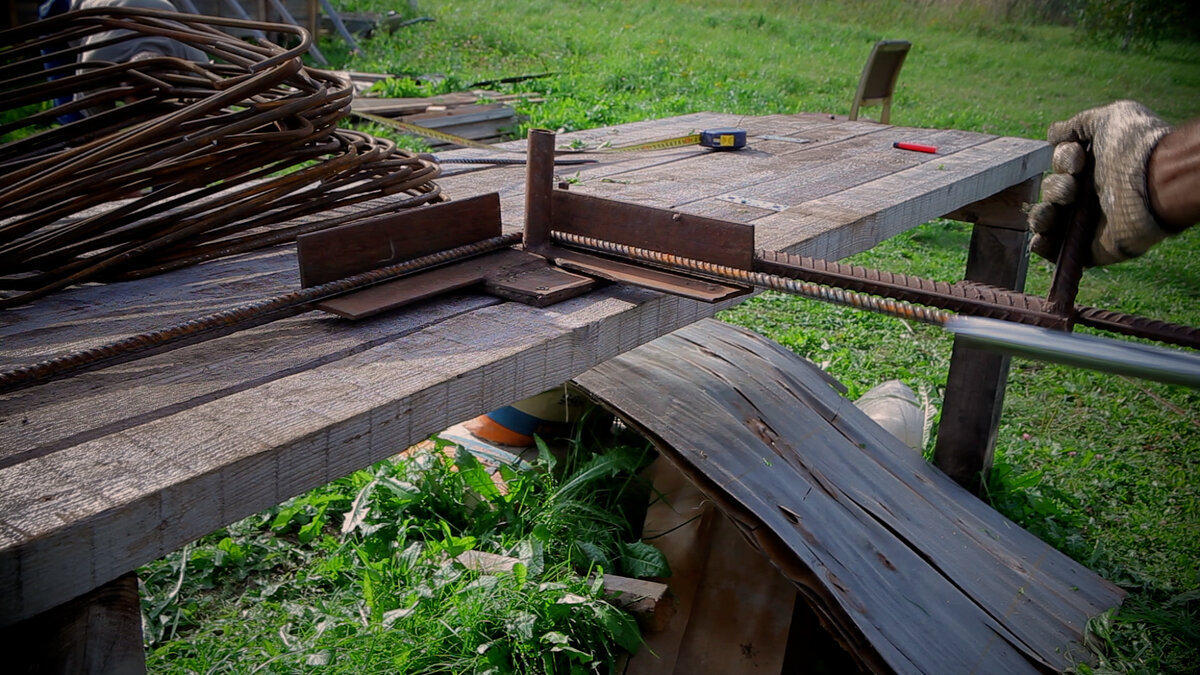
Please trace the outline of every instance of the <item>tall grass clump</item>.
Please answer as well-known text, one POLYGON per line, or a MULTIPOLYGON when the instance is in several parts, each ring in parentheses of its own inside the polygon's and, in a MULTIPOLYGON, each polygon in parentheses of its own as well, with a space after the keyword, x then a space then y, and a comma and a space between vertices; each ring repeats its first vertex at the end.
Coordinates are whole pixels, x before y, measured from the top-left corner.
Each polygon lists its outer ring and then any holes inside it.
POLYGON ((604 600, 599 575, 664 576, 670 572, 658 551, 640 541, 624 509, 644 507, 649 492, 635 474, 652 456, 648 444, 614 444, 598 455, 577 446, 561 461, 545 447, 533 466, 486 467, 466 451, 438 442, 436 448, 380 463, 228 527, 139 570, 150 671, 188 673, 294 672, 317 665, 327 673, 607 673, 621 654, 636 650, 642 641, 635 619, 604 600), (517 557, 513 571, 488 575, 466 569, 454 559, 470 549, 517 557))

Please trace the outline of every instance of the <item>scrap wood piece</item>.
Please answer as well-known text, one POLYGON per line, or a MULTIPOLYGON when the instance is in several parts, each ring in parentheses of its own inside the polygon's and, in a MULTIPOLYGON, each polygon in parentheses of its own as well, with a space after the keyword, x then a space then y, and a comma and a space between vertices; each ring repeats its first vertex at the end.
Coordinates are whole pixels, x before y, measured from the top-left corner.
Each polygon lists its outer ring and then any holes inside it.
MULTIPOLYGON (((601 577, 606 599, 611 603, 635 615, 641 626, 648 630, 662 630, 668 623, 675 612, 675 603, 667 585, 657 582, 607 574, 601 577)), ((475 550, 467 550, 454 559, 468 569, 487 574, 512 572, 519 559, 475 550)))
POLYGON ((669 563, 671 575, 666 579, 676 599, 677 616, 661 631, 651 632, 643 636, 643 646, 630 660, 623 675, 654 675, 672 673, 687 629, 711 548, 713 524, 721 516, 707 499, 668 461, 660 457, 644 470, 642 475, 652 484, 652 500, 647 509, 642 531, 643 541, 650 543, 662 553, 669 563))
POLYGON ((1088 655, 1082 644, 1087 619, 1121 603, 1123 592, 980 502, 882 429, 831 389, 820 370, 764 337, 706 319, 596 367, 575 379, 575 384, 643 432, 728 515, 746 526, 743 532, 793 581, 824 623, 863 667, 875 672, 1017 672, 1062 671, 1088 655))
POLYGON ((671 576, 663 580, 677 597, 677 614, 663 631, 645 633, 643 647, 631 657, 623 675, 704 675, 710 673, 780 673, 785 661, 796 592, 789 582, 741 536, 736 525, 726 517, 669 461, 660 456, 643 473, 652 482, 654 497, 647 509, 642 539, 659 549, 670 563, 671 576))

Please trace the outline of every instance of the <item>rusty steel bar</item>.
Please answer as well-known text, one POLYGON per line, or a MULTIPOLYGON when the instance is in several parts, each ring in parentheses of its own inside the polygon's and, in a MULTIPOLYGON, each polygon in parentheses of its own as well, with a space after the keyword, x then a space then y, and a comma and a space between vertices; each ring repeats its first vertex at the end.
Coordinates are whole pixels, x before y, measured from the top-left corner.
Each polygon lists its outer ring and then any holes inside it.
POLYGON ((0 394, 91 369, 112 365, 151 353, 157 353, 244 329, 306 311, 309 305, 349 292, 366 288, 403 276, 491 252, 520 243, 521 234, 511 233, 442 251, 297 291, 260 300, 154 331, 132 336, 107 344, 75 352, 27 366, 0 372, 0 394))
POLYGON ((1075 302, 1086 261, 1090 256, 1090 246, 1096 230, 1099 206, 1092 179, 1094 160, 1088 151, 1085 169, 1075 177, 1077 184, 1076 201, 1064 219, 1066 223, 1065 236, 1058 254, 1047 300, 1047 310, 1060 318, 1061 323, 1051 327, 1071 331, 1077 319, 1075 302))
POLYGON ((1194 348, 1200 348, 1200 327, 1191 327, 1154 319, 1093 307, 1077 306, 1076 324, 1135 337, 1154 340, 1165 343, 1194 348))
MULTIPOLYGON (((560 244, 732 282, 778 290, 816 299, 935 324, 944 324, 951 314, 921 305, 982 317, 1040 326, 1052 325, 1057 317, 1045 310, 1046 300, 1031 295, 969 282, 951 284, 785 254, 761 251, 754 259, 754 272, 563 232, 553 231, 550 237, 560 244)), ((1080 324, 1185 347, 1200 348, 1200 329, 1112 311, 1080 306, 1075 308, 1080 324)))
POLYGON ((938 325, 943 324, 952 316, 945 312, 889 298, 882 298, 778 275, 741 269, 602 240, 566 232, 554 231, 550 235, 555 242, 585 250, 609 254, 664 267, 717 278, 739 284, 781 291, 824 301, 878 312, 938 325))
POLYGON ((554 173, 554 149, 555 133, 542 129, 530 129, 528 136, 527 163, 527 175, 525 201, 524 245, 527 250, 536 251, 544 246, 549 240, 552 222, 552 200, 554 173))
POLYGON ((1001 319, 1035 325, 1048 325, 1058 319, 1046 311, 1044 299, 1009 290, 972 282, 949 283, 801 256, 760 250, 753 261, 753 269, 767 273, 801 279, 818 284, 838 287, 869 294, 890 297, 914 303, 933 306, 954 312, 1001 319))

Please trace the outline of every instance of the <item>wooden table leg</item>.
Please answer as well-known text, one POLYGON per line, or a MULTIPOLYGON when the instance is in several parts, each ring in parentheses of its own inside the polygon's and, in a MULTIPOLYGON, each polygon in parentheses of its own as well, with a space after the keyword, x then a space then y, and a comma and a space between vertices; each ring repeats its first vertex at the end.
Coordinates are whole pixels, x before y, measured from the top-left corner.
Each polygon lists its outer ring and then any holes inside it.
POLYGON ((131 572, 84 595, 19 623, 0 629, 0 653, 4 654, 4 672, 20 674, 88 675, 99 673, 118 675, 142 675, 146 672, 137 576, 131 572))
MULTIPOLYGON (((954 343, 934 457, 935 464, 958 483, 977 494, 981 491, 991 466, 1010 360, 1009 356, 967 347, 957 338, 954 343)), ((966 279, 1015 290, 1023 290, 1028 262, 1028 237, 1022 205, 1035 200, 1040 186, 1040 176, 1003 191, 992 197, 954 212, 946 217, 974 223, 965 275, 966 279)))

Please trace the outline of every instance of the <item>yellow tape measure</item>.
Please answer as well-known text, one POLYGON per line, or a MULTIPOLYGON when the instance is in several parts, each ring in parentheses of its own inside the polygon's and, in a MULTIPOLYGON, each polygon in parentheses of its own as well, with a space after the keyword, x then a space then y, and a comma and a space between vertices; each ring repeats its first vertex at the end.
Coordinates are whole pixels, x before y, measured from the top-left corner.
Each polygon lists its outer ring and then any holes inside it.
POLYGON ((597 152, 632 152, 660 150, 699 144, 700 140, 700 134, 691 134, 691 135, 674 138, 616 147, 602 148, 597 152))
POLYGON ((720 128, 707 130, 685 136, 605 149, 608 152, 625 152, 657 150, 694 145, 720 150, 730 150, 739 149, 746 146, 746 130, 734 128, 720 128))

